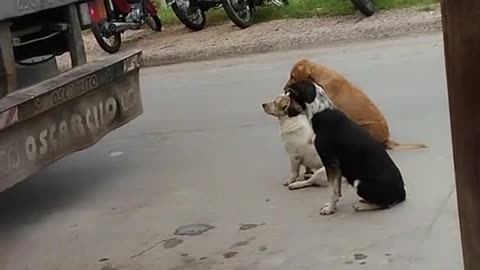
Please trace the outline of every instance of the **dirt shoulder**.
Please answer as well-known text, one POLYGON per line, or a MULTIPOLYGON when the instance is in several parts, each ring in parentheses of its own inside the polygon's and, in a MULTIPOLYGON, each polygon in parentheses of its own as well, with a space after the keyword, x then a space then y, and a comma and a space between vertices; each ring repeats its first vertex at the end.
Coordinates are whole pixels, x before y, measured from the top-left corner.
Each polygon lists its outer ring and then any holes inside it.
MULTIPOLYGON (((441 16, 439 6, 426 9, 413 8, 381 12, 367 19, 361 15, 310 19, 297 19, 279 20, 256 24, 249 28, 242 30, 234 26, 229 22, 223 24, 207 26, 203 31, 192 32, 180 25, 166 27, 164 31, 157 33, 149 30, 131 31, 124 37, 123 51, 129 48, 142 48, 145 66, 152 66, 240 55, 318 46, 339 42, 401 36, 418 33, 433 32, 441 30, 441 16)), ((90 33, 86 33, 84 37, 89 60, 97 59, 106 55, 100 48, 90 33)), ((66 61, 67 57, 61 57, 60 65, 66 61)))

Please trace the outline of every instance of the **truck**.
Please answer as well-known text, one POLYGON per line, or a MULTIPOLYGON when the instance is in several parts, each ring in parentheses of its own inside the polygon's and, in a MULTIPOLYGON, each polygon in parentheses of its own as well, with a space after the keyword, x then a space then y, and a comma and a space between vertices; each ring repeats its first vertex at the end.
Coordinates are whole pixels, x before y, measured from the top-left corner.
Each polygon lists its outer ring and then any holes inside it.
POLYGON ((142 65, 142 57, 140 49, 107 56, 100 60, 88 62, 81 32, 89 28, 92 22, 88 1, 72 0, 2 0, 2 6, 0 10, 0 192, 15 185, 55 162, 73 153, 92 146, 107 134, 133 120, 143 113, 139 79, 139 71, 142 65), (69 57, 70 63, 67 68, 60 68, 58 64, 58 56, 69 57))

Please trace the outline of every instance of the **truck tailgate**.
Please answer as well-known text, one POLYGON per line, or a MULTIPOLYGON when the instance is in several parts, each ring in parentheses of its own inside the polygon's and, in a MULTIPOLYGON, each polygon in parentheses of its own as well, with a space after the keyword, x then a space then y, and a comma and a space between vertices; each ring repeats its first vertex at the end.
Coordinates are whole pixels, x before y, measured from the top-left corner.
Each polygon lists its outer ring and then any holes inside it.
POLYGON ((141 51, 134 51, 111 56, 104 60, 89 63, 66 72, 39 84, 20 90, 0 99, 0 191, 5 189, 23 180, 42 168, 71 153, 81 150, 94 144, 111 131, 127 123, 142 114, 143 110, 139 86, 139 69, 142 64, 141 51))

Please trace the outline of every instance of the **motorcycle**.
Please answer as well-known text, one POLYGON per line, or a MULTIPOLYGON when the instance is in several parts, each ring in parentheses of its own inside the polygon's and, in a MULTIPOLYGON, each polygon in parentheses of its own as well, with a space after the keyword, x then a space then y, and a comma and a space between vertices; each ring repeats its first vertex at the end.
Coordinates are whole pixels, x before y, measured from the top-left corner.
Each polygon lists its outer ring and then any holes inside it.
MULTIPOLYGON (((198 31, 204 29, 206 22, 206 12, 210 9, 223 7, 227 15, 234 24, 241 28, 247 28, 253 24, 256 7, 268 6, 272 4, 281 7, 289 4, 288 0, 167 0, 166 4, 171 7, 178 19, 188 28, 194 31, 198 31)), ((372 0, 351 0, 356 9, 360 10, 364 15, 369 16, 373 15, 374 11, 372 0)))
POLYGON ((231 21, 236 25, 242 29, 247 28, 253 24, 256 6, 263 6, 271 4, 282 6, 289 0, 207 0, 167 0, 166 4, 171 7, 178 19, 188 28, 194 31, 202 30, 206 24, 206 13, 209 9, 222 7, 231 21))
POLYGON ((94 0, 88 2, 89 10, 92 21, 91 30, 97 42, 104 51, 112 54, 118 52, 121 46, 122 41, 121 36, 126 30, 138 30, 145 24, 154 31, 162 31, 162 23, 157 13, 157 9, 152 0, 94 0))

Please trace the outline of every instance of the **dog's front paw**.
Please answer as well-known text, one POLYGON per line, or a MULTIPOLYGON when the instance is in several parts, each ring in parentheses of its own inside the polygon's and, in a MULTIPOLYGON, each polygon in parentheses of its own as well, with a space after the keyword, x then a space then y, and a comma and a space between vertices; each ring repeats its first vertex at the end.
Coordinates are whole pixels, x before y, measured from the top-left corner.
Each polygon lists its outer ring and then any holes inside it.
POLYGON ((321 208, 320 213, 322 215, 330 215, 334 213, 335 213, 336 209, 336 205, 335 205, 332 203, 327 203, 321 208))
POLYGON ((356 211, 364 211, 365 205, 364 203, 360 201, 361 202, 358 202, 353 205, 353 209, 356 211))
POLYGON ((307 183, 307 181, 296 181, 296 182, 289 184, 288 187, 290 190, 294 190, 303 188, 309 186, 307 183))
POLYGON ((284 181, 284 185, 287 186, 291 185, 291 184, 299 181, 303 181, 303 178, 300 176, 293 176, 295 177, 290 177, 290 178, 284 181))
POLYGON ((363 200, 358 201, 360 202, 354 204, 353 206, 354 210, 359 212, 364 211, 369 211, 382 209, 382 207, 378 205, 374 204, 371 204, 363 200))
POLYGON ((288 186, 296 181, 296 178, 290 178, 284 181, 284 186, 288 186))

